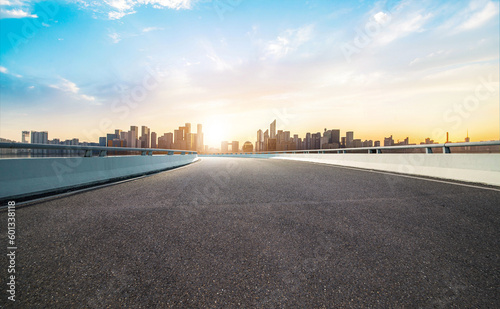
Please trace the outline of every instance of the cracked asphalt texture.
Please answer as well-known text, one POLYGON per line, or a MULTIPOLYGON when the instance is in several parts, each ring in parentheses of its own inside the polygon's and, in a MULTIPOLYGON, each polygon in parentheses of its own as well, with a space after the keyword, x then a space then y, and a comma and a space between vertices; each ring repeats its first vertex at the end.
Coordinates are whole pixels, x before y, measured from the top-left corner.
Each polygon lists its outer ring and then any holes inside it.
MULTIPOLYGON (((269 159, 229 158, 203 158, 200 162, 140 179, 34 204, 16 210, 17 252, 17 300, 14 305, 7 301, 6 287, 2 288, 0 305, 22 308, 150 308, 357 308, 361 307, 396 308, 500 307, 500 192, 311 163, 269 159)), ((6 247, 7 212, 2 211, 0 215, 2 230, 2 249, 6 247)), ((2 278, 6 278, 7 259, 1 259, 2 278)))

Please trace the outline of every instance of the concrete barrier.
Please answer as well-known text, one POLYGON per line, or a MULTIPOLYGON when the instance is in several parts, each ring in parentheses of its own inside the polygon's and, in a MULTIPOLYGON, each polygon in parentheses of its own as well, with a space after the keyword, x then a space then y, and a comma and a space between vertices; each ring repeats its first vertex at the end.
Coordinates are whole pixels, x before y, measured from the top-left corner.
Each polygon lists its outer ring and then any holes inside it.
POLYGON ((454 154, 449 154, 277 154, 271 159, 280 159, 304 161, 337 165, 393 172, 416 175, 433 177, 500 186, 500 154, 454 154))
POLYGON ((24 158, 0 159, 0 200, 12 199, 58 191, 82 186, 95 184, 137 176, 168 169, 188 164, 198 160, 197 154, 191 155, 120 156, 98 157, 38 158, 24 158))

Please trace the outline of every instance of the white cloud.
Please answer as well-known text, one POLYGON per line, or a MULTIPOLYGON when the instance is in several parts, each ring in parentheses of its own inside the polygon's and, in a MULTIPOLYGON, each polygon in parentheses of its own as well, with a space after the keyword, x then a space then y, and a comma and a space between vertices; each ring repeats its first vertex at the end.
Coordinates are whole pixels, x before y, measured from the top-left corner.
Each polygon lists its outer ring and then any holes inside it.
POLYGON ((288 29, 274 40, 268 43, 266 47, 266 55, 271 57, 280 58, 285 56, 291 52, 295 51, 299 47, 311 39, 314 27, 312 25, 308 25, 297 29, 288 29))
POLYGON ((18 78, 22 78, 23 76, 18 74, 10 73, 8 69, 2 66, 0 66, 0 72, 5 74, 9 74, 18 78))
POLYGON ((108 36, 111 38, 112 42, 116 44, 116 43, 120 42, 121 38, 119 34, 115 32, 111 33, 108 36))
POLYGON ((163 28, 157 27, 147 27, 143 29, 142 32, 146 32, 144 33, 148 32, 160 30, 163 30, 163 28))
POLYGON ((376 22, 381 25, 385 24, 390 21, 391 17, 386 13, 381 11, 381 12, 376 13, 373 17, 376 22))
POLYGON ((412 66, 416 64, 421 63, 427 61, 431 59, 437 59, 435 58, 441 59, 443 55, 444 56, 448 56, 450 53, 450 51, 438 50, 440 51, 433 52, 424 57, 418 57, 411 61, 409 65, 412 66))
POLYGON ((136 13, 135 8, 141 6, 149 5, 156 9, 163 9, 165 8, 178 10, 183 9, 191 9, 194 2, 199 0, 105 0, 102 2, 86 0, 77 0, 77 2, 81 7, 92 10, 96 13, 105 13, 109 19, 114 20, 120 19, 127 15, 136 13))
POLYGON ((481 10, 481 7, 477 10, 464 22, 460 28, 466 30, 473 29, 479 27, 498 14, 499 6, 497 2, 489 1, 481 10))
POLYGON ((76 85, 76 84, 68 80, 64 79, 63 78, 59 84, 57 84, 49 85, 49 87, 60 90, 65 92, 78 93, 79 89, 76 85))
POLYGON ((80 99, 81 98, 88 101, 95 101, 95 97, 86 95, 85 94, 81 94, 83 95, 80 95, 80 99))
POLYGON ((120 11, 113 11, 108 13, 108 18, 111 20, 115 20, 120 19, 125 16, 131 14, 135 13, 135 11, 126 12, 120 11))
POLYGON ((15 9, 9 10, 1 9, 0 12, 0 18, 37 18, 39 17, 35 14, 32 14, 26 11, 24 11, 21 9, 15 9))
POLYGON ((49 85, 49 87, 60 90, 60 91, 74 94, 77 98, 82 99, 88 101, 95 101, 95 97, 86 95, 80 93, 80 90, 75 83, 63 78, 61 78, 60 82, 57 84, 49 85))
POLYGON ((414 15, 399 19, 399 20, 389 24, 386 31, 384 31, 378 39, 378 43, 386 44, 415 32, 421 32, 425 29, 423 27, 428 19, 433 15, 429 14, 425 15, 419 14, 414 14, 414 15))

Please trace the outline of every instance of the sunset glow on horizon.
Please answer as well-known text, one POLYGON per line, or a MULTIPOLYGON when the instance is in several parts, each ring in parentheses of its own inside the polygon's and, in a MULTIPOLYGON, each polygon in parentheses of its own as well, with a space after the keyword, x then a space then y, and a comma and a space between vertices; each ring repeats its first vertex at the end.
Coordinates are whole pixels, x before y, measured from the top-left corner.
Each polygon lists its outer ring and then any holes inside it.
POLYGON ((444 143, 448 131, 453 142, 464 141, 468 131, 471 141, 500 139, 499 58, 499 1, 485 0, 450 1, 216 1, 198 0, 104 1, 69 0, 65 1, 0 1, 0 137, 20 141, 22 131, 49 131, 49 138, 71 139, 93 142, 117 129, 128 130, 130 126, 147 126, 159 136, 187 123, 203 125, 205 145, 218 148, 221 141, 255 142, 257 129, 266 130, 275 118, 278 130, 286 130, 301 137, 328 129, 340 129, 342 137, 348 131, 354 131, 356 139, 381 140, 392 135, 395 141, 409 137, 411 143, 421 143, 426 137, 444 143))

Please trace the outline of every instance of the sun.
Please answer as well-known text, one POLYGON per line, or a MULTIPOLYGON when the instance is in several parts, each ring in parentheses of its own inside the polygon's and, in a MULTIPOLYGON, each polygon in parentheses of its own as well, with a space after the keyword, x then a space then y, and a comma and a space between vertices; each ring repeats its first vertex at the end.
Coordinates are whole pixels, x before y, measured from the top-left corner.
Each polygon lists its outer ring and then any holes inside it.
POLYGON ((221 144, 221 141, 224 141, 228 139, 230 134, 229 127, 225 118, 220 116, 212 116, 206 120, 203 126, 204 138, 204 144, 210 147, 214 147, 219 148, 221 144))

